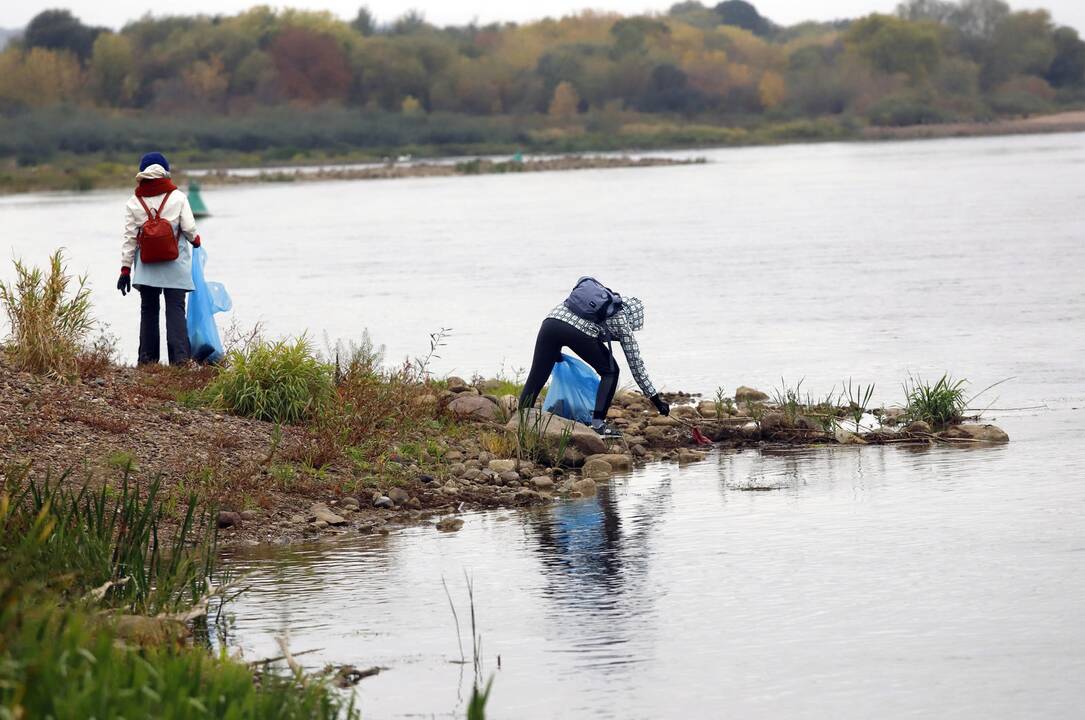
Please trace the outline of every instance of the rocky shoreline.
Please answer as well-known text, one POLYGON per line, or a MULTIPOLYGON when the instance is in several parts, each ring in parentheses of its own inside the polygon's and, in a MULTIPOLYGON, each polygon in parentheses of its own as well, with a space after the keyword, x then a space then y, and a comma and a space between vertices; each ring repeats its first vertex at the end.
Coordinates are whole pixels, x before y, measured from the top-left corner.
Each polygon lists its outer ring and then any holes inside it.
POLYGON ((252 183, 269 183, 340 180, 376 180, 480 175, 603 169, 661 167, 705 164, 705 158, 674 158, 657 156, 639 157, 627 156, 569 155, 549 158, 512 159, 505 161, 479 158, 453 162, 388 160, 380 164, 336 166, 332 165, 314 168, 262 170, 257 173, 238 173, 227 170, 217 170, 192 176, 207 185, 232 185, 252 183))
POLYGON ((647 462, 698 463, 713 449, 828 444, 1007 442, 1006 434, 992 425, 960 424, 937 433, 922 421, 900 424, 900 410, 882 410, 879 429, 850 433, 836 423, 787 412, 760 391, 740 387, 734 398, 705 400, 682 392, 666 395, 673 407, 671 417, 658 416, 647 399, 635 391, 618 394, 609 421, 625 433, 622 439, 606 441, 587 427, 535 410, 519 415, 514 395, 493 395, 498 381, 467 382, 453 376, 412 401, 449 422, 449 431, 430 439, 425 451, 393 454, 379 472, 368 473, 337 464, 307 471, 279 461, 291 444, 304 440, 305 430, 237 417, 181 401, 162 390, 164 373, 171 373, 170 382, 200 386, 209 370, 141 370, 117 366, 76 385, 65 385, 0 365, 0 464, 7 469, 29 465, 31 478, 62 477, 66 483, 117 483, 127 471, 138 484, 161 476, 167 494, 177 498, 194 491, 219 508, 216 518, 222 543, 289 544, 353 533, 386 533, 398 527, 429 523, 442 532, 458 530, 464 510, 546 504, 557 498, 591 496, 599 483, 647 462), (535 453, 525 452, 524 428, 536 434, 535 453))

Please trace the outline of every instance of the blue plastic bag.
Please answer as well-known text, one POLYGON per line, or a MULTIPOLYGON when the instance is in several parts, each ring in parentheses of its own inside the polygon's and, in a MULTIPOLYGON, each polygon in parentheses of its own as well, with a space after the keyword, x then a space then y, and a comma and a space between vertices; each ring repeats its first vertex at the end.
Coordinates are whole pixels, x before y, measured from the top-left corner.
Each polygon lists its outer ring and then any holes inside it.
POLYGON ((563 354, 552 370, 550 387, 545 398, 543 409, 563 417, 585 424, 591 423, 599 385, 600 379, 592 368, 579 359, 563 354))
POLYGON ((215 313, 227 311, 232 308, 232 300, 224 287, 221 283, 205 281, 204 268, 207 258, 206 251, 201 247, 193 248, 192 267, 192 275, 194 290, 189 294, 187 312, 187 326, 192 359, 202 363, 215 363, 222 359, 224 353, 223 346, 214 318, 215 313))

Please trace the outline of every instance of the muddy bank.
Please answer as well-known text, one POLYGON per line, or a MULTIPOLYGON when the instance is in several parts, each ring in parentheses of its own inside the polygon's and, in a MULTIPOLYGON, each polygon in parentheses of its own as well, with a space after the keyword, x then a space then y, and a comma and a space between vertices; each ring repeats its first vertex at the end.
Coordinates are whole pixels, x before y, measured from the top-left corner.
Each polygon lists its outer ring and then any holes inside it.
POLYGON ((969 137, 1072 132, 1085 132, 1085 111, 1070 111, 1055 114, 1016 119, 1005 119, 988 122, 969 122, 906 126, 902 127, 868 127, 862 130, 861 137, 867 140, 924 139, 959 137, 969 137))

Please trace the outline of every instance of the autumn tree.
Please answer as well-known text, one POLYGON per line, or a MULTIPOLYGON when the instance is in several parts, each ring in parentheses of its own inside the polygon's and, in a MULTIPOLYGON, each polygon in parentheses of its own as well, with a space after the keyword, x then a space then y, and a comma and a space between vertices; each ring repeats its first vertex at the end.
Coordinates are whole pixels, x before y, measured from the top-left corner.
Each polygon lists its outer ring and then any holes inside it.
POLYGON ((279 86, 286 97, 304 102, 315 103, 336 99, 345 99, 351 83, 351 75, 345 54, 333 37, 297 27, 287 27, 276 36, 270 47, 270 54, 276 68, 279 86))
POLYGON ((576 91, 571 83, 567 81, 563 81, 556 86, 552 99, 549 105, 548 112, 550 116, 558 119, 567 120, 577 115, 580 99, 576 91))
POLYGON ((88 70, 88 78, 90 89, 96 101, 107 106, 124 106, 130 102, 135 88, 135 65, 133 48, 130 40, 124 35, 108 32, 99 34, 94 43, 88 70))

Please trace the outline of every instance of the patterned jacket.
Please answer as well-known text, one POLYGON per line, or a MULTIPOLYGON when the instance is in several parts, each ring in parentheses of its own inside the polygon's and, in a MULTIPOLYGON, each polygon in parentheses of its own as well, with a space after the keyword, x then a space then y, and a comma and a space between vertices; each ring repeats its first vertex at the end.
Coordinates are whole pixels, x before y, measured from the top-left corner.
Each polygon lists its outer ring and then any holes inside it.
POLYGON ((648 376, 634 333, 644 327, 644 306, 641 300, 634 297, 624 299, 623 309, 606 321, 606 331, 597 323, 583 318, 573 313, 561 303, 547 316, 566 323, 590 336, 604 341, 608 339, 617 340, 621 345, 634 379, 646 397, 651 397, 657 393, 648 376))

